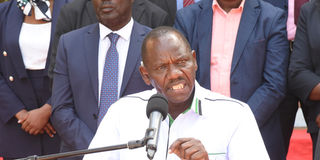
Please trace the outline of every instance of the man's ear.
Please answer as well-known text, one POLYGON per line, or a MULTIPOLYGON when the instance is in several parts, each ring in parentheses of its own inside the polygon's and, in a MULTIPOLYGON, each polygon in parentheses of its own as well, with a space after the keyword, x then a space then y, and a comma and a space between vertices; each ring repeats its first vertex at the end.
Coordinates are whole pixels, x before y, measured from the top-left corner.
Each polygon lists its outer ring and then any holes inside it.
POLYGON ((194 69, 197 70, 198 68, 198 67, 196 59, 196 53, 193 49, 191 52, 192 52, 193 60, 194 58, 194 63, 196 68, 194 69))
POLYGON ((140 73, 142 77, 142 78, 147 85, 151 85, 151 82, 149 81, 151 81, 148 73, 146 69, 142 64, 139 68, 140 73))

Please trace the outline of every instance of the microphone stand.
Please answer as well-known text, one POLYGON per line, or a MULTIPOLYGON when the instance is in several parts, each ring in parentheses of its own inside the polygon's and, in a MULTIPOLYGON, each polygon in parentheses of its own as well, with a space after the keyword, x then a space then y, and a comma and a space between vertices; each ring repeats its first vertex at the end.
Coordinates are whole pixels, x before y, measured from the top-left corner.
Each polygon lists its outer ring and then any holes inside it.
POLYGON ((70 157, 78 156, 86 154, 101 152, 128 148, 131 149, 139 148, 145 146, 146 142, 146 138, 141 139, 143 140, 136 140, 130 141, 126 144, 115 145, 111 146, 104 147, 91 149, 86 149, 74 151, 67 152, 40 156, 35 155, 24 158, 16 159, 17 160, 50 160, 59 158, 70 157))
POLYGON ((111 146, 103 147, 99 148, 87 149, 80 150, 67 152, 40 156, 35 155, 24 158, 16 159, 17 160, 50 160, 60 158, 71 157, 78 156, 86 154, 101 152, 108 151, 123 149, 127 148, 129 149, 133 149, 142 147, 146 145, 147 141, 154 138, 154 128, 148 128, 146 131, 145 136, 144 138, 140 140, 136 140, 130 141, 126 144, 115 145, 111 146), (152 132, 153 130, 153 133, 149 133, 152 132))

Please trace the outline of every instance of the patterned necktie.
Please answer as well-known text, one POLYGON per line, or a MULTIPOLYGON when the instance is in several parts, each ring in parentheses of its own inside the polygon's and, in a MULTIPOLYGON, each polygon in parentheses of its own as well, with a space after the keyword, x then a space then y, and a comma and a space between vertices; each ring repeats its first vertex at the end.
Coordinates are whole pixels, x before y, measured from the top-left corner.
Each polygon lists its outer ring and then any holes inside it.
POLYGON ((104 116, 107 112, 111 104, 113 104, 118 98, 118 53, 116 48, 116 44, 119 38, 119 34, 111 33, 107 36, 109 37, 111 43, 106 56, 103 74, 100 97, 100 103, 98 121, 99 125, 104 116))
POLYGON ((189 5, 194 3, 194 0, 183 0, 183 7, 185 7, 189 5))

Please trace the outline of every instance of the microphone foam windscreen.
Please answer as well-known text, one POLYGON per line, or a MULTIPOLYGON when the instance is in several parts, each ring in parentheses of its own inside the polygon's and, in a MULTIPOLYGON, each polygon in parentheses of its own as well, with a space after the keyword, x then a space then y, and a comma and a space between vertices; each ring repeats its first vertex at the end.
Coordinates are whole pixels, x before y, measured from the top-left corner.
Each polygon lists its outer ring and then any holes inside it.
POLYGON ((162 95, 158 93, 153 95, 152 95, 148 101, 146 113, 148 118, 150 117, 150 115, 153 111, 157 111, 161 113, 163 117, 164 120, 167 115, 168 111, 168 102, 166 98, 162 95))

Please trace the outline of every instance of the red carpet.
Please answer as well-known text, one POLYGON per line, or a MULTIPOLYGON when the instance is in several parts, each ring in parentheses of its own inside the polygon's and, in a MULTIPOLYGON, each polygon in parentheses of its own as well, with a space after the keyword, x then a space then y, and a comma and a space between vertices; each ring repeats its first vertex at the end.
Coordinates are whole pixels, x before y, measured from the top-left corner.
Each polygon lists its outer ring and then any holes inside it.
POLYGON ((287 156, 287 160, 312 160, 312 141, 310 136, 307 132, 305 128, 295 128, 292 135, 290 142, 289 151, 287 156))

